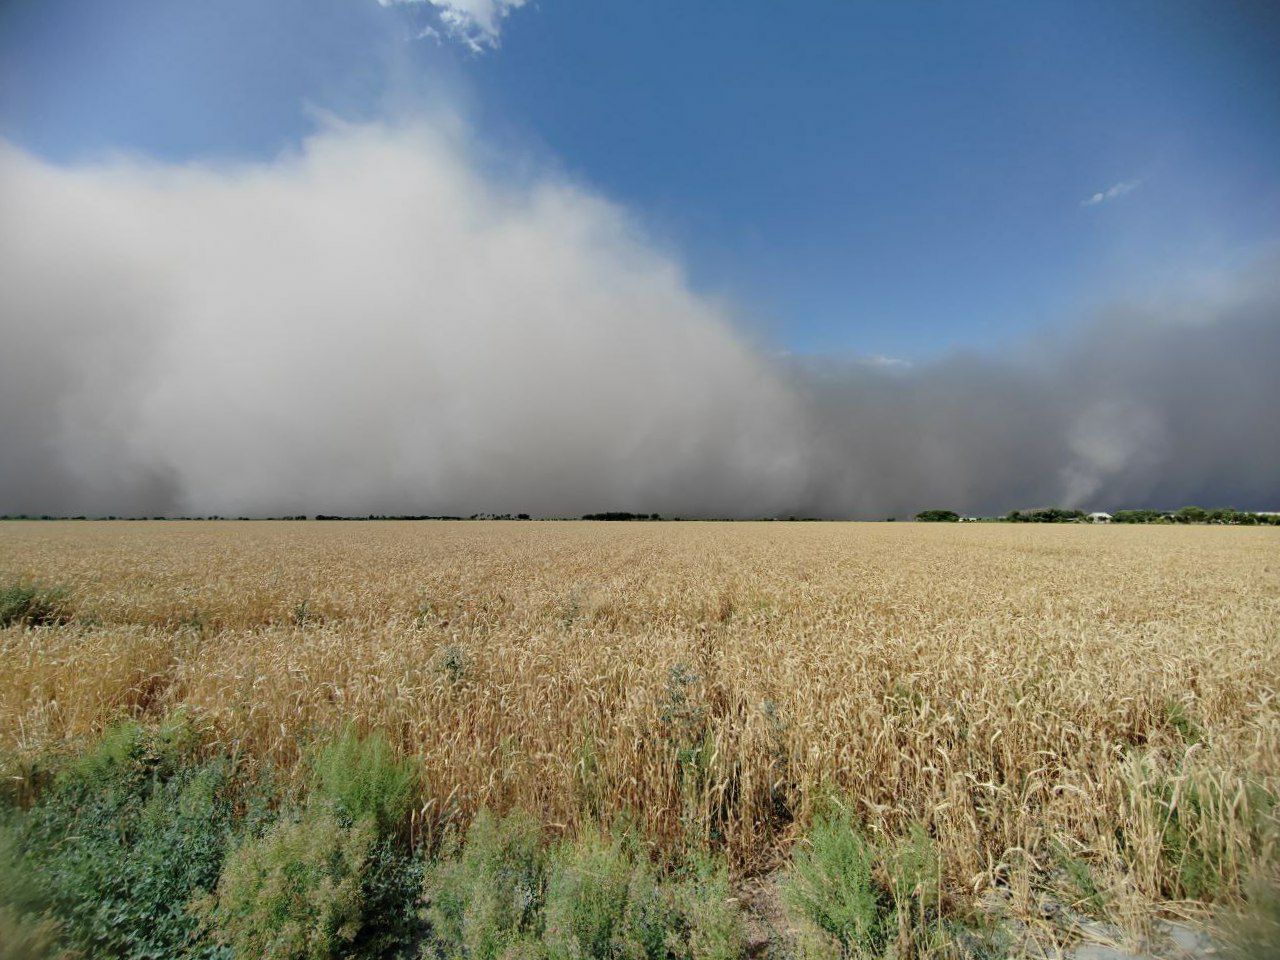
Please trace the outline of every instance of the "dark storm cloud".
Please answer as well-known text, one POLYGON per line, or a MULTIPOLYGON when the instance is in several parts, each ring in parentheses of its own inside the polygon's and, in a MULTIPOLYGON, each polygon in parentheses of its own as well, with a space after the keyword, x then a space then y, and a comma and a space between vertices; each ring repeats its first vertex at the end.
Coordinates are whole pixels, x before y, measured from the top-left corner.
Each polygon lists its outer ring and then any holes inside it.
POLYGON ((979 514, 1048 505, 1105 509, 1197 503, 1269 509, 1280 500, 1280 434, 1275 423, 1280 401, 1280 257, 1269 256, 1236 276, 1212 297, 1113 310, 1052 337, 1041 337, 1007 357, 954 357, 919 368, 895 371, 861 365, 805 369, 796 376, 813 423, 810 510, 867 516, 905 514, 931 504, 979 514))

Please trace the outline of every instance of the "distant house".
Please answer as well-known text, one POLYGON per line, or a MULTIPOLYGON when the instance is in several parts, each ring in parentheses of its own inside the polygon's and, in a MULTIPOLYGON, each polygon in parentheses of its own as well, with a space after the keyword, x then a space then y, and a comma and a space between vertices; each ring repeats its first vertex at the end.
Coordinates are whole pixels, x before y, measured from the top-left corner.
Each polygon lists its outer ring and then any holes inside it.
POLYGON ((1105 512, 1094 512, 1087 515, 1088 521, 1092 523, 1110 523, 1112 520, 1112 515, 1105 512))

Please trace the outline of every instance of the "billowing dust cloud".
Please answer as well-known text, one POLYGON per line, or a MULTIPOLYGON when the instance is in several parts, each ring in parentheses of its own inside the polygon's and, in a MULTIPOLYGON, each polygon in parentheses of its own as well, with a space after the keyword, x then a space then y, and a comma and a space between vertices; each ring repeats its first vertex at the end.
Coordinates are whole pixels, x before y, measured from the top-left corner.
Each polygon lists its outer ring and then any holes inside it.
POLYGON ((238 166, 169 166, 131 158, 63 168, 0 145, 0 513, 230 515, 523 512, 546 516, 621 509, 681 516, 902 516, 928 506, 980 513, 1051 504, 1105 508, 1194 502, 1272 509, 1280 498, 1280 256, 1243 271, 1220 294, 1171 311, 1160 305, 1118 311, 994 358, 955 358, 911 368, 782 359, 741 332, 725 307, 691 290, 674 258, 651 245, 623 211, 563 179, 489 172, 456 128, 426 124, 334 126, 273 162, 238 166))

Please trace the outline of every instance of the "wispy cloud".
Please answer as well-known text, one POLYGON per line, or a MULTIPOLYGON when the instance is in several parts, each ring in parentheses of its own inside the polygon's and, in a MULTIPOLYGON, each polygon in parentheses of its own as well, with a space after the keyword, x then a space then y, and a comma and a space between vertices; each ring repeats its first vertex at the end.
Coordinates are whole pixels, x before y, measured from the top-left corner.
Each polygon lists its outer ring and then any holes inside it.
MULTIPOLYGON (((427 5, 435 9, 444 32, 449 36, 464 43, 475 53, 498 47, 502 21, 511 11, 524 5, 527 0, 378 0, 379 4, 385 7, 396 5, 414 4, 427 5)), ((439 38, 441 32, 427 26, 418 36, 439 38)))
POLYGON ((878 354, 874 354, 864 358, 864 362, 869 366, 888 369, 906 369, 912 366, 911 361, 900 358, 878 354))
POLYGON ((1141 180, 1129 180, 1116 183, 1104 191, 1097 192, 1082 202, 1082 206, 1094 206, 1115 200, 1132 192, 1141 184, 1141 180))

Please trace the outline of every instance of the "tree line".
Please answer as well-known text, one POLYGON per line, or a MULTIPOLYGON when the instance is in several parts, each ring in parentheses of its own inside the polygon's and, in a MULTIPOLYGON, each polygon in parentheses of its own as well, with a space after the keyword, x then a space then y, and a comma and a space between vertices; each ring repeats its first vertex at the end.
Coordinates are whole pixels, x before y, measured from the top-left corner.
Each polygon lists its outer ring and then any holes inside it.
MULTIPOLYGON (((1208 509, 1196 506, 1187 506, 1174 511, 1143 509, 1119 510, 1110 516, 1110 522, 1129 524, 1203 524, 1255 526, 1260 525, 1280 526, 1280 514, 1242 511, 1231 508, 1208 509)), ((1081 510, 1052 507, 1024 511, 1015 509, 1002 517, 976 518, 990 522, 1074 523, 1089 522, 1089 516, 1081 510)), ((915 519, 920 522, 959 522, 963 518, 952 510, 930 509, 916 514, 915 519)))
MULTIPOLYGON (((305 521, 311 519, 319 521, 382 521, 443 520, 456 521, 513 520, 526 521, 535 519, 526 513, 478 513, 467 516, 447 515, 291 515, 257 518, 214 515, 202 516, 72 516, 17 514, 0 515, 0 520, 90 520, 217 521, 230 520, 305 521)), ((1258 526, 1280 526, 1280 514, 1242 511, 1227 507, 1209 509, 1196 506, 1187 506, 1174 511, 1143 509, 1118 510, 1111 517, 1109 522, 1132 524, 1204 524, 1258 526)), ((1089 523, 1089 516, 1082 510, 1050 507, 1030 510, 1013 510, 1000 517, 963 517, 955 511, 942 509, 923 510, 913 517, 917 522, 959 522, 963 520, 976 520, 984 522, 1045 523, 1089 523)), ((586 521, 653 521, 686 519, 679 517, 663 517, 656 513, 634 513, 621 511, 582 514, 580 519, 586 521)), ((754 518, 759 521, 786 520, 818 520, 823 518, 789 516, 785 518, 754 518)))

